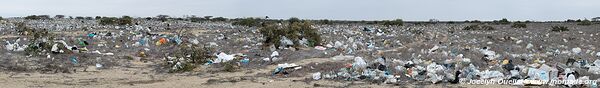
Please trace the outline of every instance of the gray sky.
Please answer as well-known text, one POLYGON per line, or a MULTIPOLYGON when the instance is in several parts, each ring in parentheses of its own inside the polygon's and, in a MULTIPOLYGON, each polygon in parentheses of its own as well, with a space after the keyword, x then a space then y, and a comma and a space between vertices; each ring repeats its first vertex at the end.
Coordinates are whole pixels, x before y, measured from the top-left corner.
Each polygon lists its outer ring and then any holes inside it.
POLYGON ((70 16, 117 16, 128 15, 138 17, 155 16, 159 14, 164 14, 172 16, 194 15, 201 16, 209 15, 233 18, 242 17, 263 17, 268 15, 272 18, 282 18, 297 17, 305 19, 327 19, 350 20, 384 20, 400 18, 406 20, 426 20, 434 18, 441 20, 492 20, 504 18, 511 20, 561 20, 583 18, 590 18, 600 16, 600 0, 0 0, 0 16, 6 17, 25 16, 35 14, 47 14, 53 16, 57 14, 62 14, 70 16))

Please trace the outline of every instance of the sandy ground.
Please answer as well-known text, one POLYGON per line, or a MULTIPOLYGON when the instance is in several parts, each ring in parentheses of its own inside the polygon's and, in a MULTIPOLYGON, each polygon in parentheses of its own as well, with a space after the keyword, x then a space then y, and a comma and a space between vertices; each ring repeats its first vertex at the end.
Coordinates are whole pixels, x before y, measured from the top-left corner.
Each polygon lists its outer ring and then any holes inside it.
MULTIPOLYGON (((197 68, 194 72, 173 74, 167 73, 156 73, 146 67, 153 63, 145 63, 132 61, 133 66, 125 68, 123 67, 118 67, 107 69, 97 69, 94 67, 89 67, 86 69, 78 69, 73 73, 58 73, 54 74, 32 73, 26 73, 6 72, 0 73, 0 84, 5 88, 19 88, 32 87, 55 88, 142 88, 188 88, 192 87, 211 88, 297 88, 320 87, 369 87, 373 88, 392 87, 424 87, 431 88, 463 87, 472 88, 476 87, 495 88, 508 88, 516 86, 502 85, 477 85, 455 84, 418 85, 412 84, 402 84, 398 85, 386 84, 372 84, 359 81, 351 82, 334 81, 330 80, 304 81, 305 80, 312 80, 309 75, 302 77, 284 77, 262 76, 256 76, 262 74, 268 74, 271 70, 277 66, 270 64, 267 68, 250 70, 241 70, 234 72, 204 73, 203 68, 197 68)), ((297 65, 304 65, 315 62, 332 61, 328 58, 314 58, 298 61, 297 65)))

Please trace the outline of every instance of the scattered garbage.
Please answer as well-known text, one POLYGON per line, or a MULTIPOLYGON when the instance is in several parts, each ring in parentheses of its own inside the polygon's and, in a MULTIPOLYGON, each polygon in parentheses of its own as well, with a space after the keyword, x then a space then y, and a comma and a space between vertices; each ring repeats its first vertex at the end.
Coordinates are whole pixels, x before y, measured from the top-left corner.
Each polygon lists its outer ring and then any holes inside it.
POLYGON ((318 80, 321 79, 321 72, 316 72, 318 73, 313 73, 312 77, 313 77, 314 80, 318 80))
POLYGON ((354 59, 354 63, 352 65, 353 68, 358 69, 366 68, 367 64, 362 58, 363 57, 355 57, 354 59))
POLYGON ((590 65, 588 68, 588 72, 595 74, 600 74, 600 59, 596 59, 593 63, 593 65, 590 65))
POLYGON ((215 59, 213 63, 218 63, 227 62, 234 59, 235 57, 234 56, 236 55, 229 55, 223 52, 222 52, 217 55, 217 59, 215 59))
MULTIPOLYGON (((551 32, 539 31, 545 28, 536 28, 516 32, 512 31, 456 30, 461 28, 454 28, 468 25, 456 24, 452 26, 428 25, 424 26, 386 26, 366 24, 340 25, 334 25, 322 24, 309 26, 318 29, 322 39, 321 44, 315 44, 308 35, 288 36, 276 37, 281 39, 274 42, 281 45, 277 46, 258 40, 269 40, 260 36, 259 27, 243 27, 224 22, 191 22, 175 21, 159 22, 141 20, 135 25, 99 25, 93 20, 80 20, 73 22, 61 20, 15 20, 11 18, 9 24, 0 24, 0 29, 0 34, 9 36, 1 39, 6 42, 0 48, 5 51, 1 56, 16 56, 7 58, 17 58, 22 51, 33 50, 39 50, 39 55, 24 55, 29 59, 9 60, 1 60, 10 65, 0 67, 7 68, 15 62, 25 62, 33 68, 40 69, 49 64, 39 62, 56 61, 68 62, 64 66, 95 65, 96 68, 104 68, 116 65, 128 65, 134 62, 167 63, 162 69, 172 70, 189 69, 195 66, 208 68, 235 65, 242 67, 267 66, 278 64, 273 72, 274 76, 285 76, 301 69, 309 72, 296 72, 304 76, 311 75, 314 80, 332 80, 381 82, 390 84, 418 82, 445 83, 458 83, 458 80, 517 80, 513 85, 544 85, 539 80, 564 80, 595 79, 600 73, 600 54, 594 37, 559 37, 573 35, 568 33, 559 34, 551 32), (82 33, 78 32, 76 36, 59 34, 51 39, 28 39, 22 36, 10 37, 16 34, 32 34, 28 32, 19 32, 13 22, 25 22, 33 28, 38 29, 49 29, 54 33, 92 29, 97 31, 82 33), (197 52, 190 52, 180 51, 192 46, 213 49, 220 52, 206 52, 207 57, 199 57, 197 52), (307 58, 326 58, 326 61, 316 60, 318 65, 308 65, 304 68, 289 61, 300 61, 307 58), (103 62, 87 60, 96 57, 101 57, 108 60, 103 62), (165 58, 164 62, 157 62, 152 58, 165 58), (130 60, 122 62, 108 62, 108 61, 130 60), (200 63, 188 63, 196 60, 200 63), (197 30, 182 30, 180 29, 199 29, 197 30), (71 26, 75 22, 77 26, 71 26), (302 46, 296 46, 295 42, 302 46), (188 58, 197 58, 192 60, 188 58)), ((574 34, 588 36, 599 35, 595 33, 580 32, 574 34)), ((587 30, 586 27, 578 30, 587 30)))
POLYGON ((70 58, 71 63, 76 64, 78 64, 79 63, 77 59, 78 58, 74 56, 70 58))
POLYGON ((273 73, 273 75, 280 74, 286 75, 295 70, 301 69, 302 67, 293 63, 291 64, 286 63, 282 64, 278 64, 277 67, 273 73))
POLYGON ((320 46, 315 46, 315 49, 320 50, 326 50, 327 48, 320 46))
POLYGON ((576 48, 574 48, 570 51, 573 52, 575 54, 580 54, 582 51, 582 49, 578 47, 576 48))
POLYGON ((97 68, 102 68, 104 66, 102 64, 98 64, 97 62, 96 67, 97 68))

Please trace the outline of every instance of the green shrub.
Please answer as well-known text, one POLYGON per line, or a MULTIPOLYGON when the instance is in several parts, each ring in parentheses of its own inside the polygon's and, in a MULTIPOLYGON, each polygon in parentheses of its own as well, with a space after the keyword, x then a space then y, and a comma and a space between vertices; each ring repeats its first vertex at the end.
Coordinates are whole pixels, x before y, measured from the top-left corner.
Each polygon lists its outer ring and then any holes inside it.
POLYGON ((322 19, 324 20, 320 20, 319 23, 322 24, 332 24, 332 22, 331 21, 327 19, 322 19))
POLYGON ((192 63, 198 63, 200 64, 208 62, 211 58, 214 58, 213 54, 212 56, 213 50, 212 48, 206 47, 202 45, 193 45, 189 46, 181 46, 184 48, 178 49, 183 51, 184 55, 187 56, 189 55, 192 63))
POLYGON ((222 17, 216 17, 211 19, 213 21, 227 21, 229 19, 222 17))
POLYGON ((556 32, 570 31, 569 30, 567 27, 563 26, 553 26, 551 31, 556 32))
POLYGON ((25 19, 34 20, 46 19, 50 19, 50 16, 46 15, 32 15, 24 17, 25 19))
POLYGON ((117 21, 118 19, 114 17, 102 17, 99 21, 98 23, 102 25, 112 25, 117 24, 117 21))
POLYGON ((259 29, 259 31, 263 36, 265 40, 264 43, 266 43, 266 45, 270 45, 273 44, 276 46, 280 46, 281 44, 280 45, 281 36, 284 36, 293 41, 295 45, 293 46, 299 46, 299 40, 303 38, 307 39, 310 47, 317 45, 320 45, 322 40, 320 35, 317 29, 312 28, 312 23, 308 22, 309 21, 305 21, 303 22, 295 22, 285 25, 280 26, 276 25, 273 23, 268 23, 263 26, 263 27, 259 29))
POLYGON ((260 25, 260 20, 262 19, 256 18, 240 18, 242 19, 235 19, 239 21, 237 21, 232 23, 232 25, 236 25, 247 26, 252 27, 256 26, 260 26, 259 23, 260 25))
POLYGON ((191 20, 189 21, 194 22, 200 22, 204 19, 196 16, 192 16, 188 18, 191 20))
POLYGON ((98 23, 102 25, 129 25, 133 24, 133 18, 128 16, 124 16, 120 18, 112 17, 103 17, 100 19, 98 23))
POLYGON ((238 71, 236 70, 239 69, 239 65, 238 67, 237 64, 235 62, 231 61, 229 62, 225 62, 224 64, 223 71, 232 72, 238 71))
POLYGON ((167 15, 157 15, 158 20, 163 22, 168 21, 169 16, 167 15))
POLYGON ((496 29, 491 26, 480 24, 473 24, 475 25, 471 25, 463 28, 463 30, 494 30, 496 29))
POLYGON ((61 19, 65 17, 65 15, 55 15, 54 18, 56 18, 61 19))
POLYGON ((503 20, 498 21, 499 24, 504 24, 504 25, 512 23, 505 18, 501 19, 503 20))
POLYGON ((526 23, 516 22, 512 24, 514 25, 510 26, 513 28, 526 28, 527 27, 526 23))
POLYGON ((585 20, 578 22, 577 26, 578 25, 580 25, 587 26, 592 25, 592 22, 589 20, 585 19, 585 20))
POLYGON ((290 18, 287 20, 290 24, 302 21, 298 18, 294 17, 291 17, 293 18, 290 18))
POLYGON ((133 18, 129 16, 123 16, 118 20, 118 24, 121 25, 132 25, 133 23, 133 18))
POLYGON ((85 18, 81 16, 77 16, 77 17, 74 18, 76 19, 78 19, 81 20, 85 18))
POLYGON ((382 24, 384 25, 393 26, 402 26, 404 23, 402 19, 398 19, 391 21, 386 21, 388 20, 384 21, 383 22, 382 24))

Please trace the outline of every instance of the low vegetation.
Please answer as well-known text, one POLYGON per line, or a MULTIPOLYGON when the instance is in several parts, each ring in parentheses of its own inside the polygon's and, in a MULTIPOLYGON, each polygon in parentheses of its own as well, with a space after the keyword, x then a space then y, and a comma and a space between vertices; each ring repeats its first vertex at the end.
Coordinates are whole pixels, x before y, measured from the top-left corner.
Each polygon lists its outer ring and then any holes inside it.
POLYGON ((586 26, 592 25, 592 22, 590 20, 586 19, 584 20, 583 20, 577 23, 577 25, 581 25, 586 26))
POLYGON ((50 19, 50 16, 48 15, 32 15, 24 17, 25 19, 34 20, 39 20, 50 19))
POLYGON ((569 30, 567 27, 563 26, 553 26, 551 31, 556 32, 570 31, 569 30))
POLYGON ((510 27, 515 28, 527 28, 527 24, 526 23, 518 22, 514 22, 516 23, 512 23, 514 24, 510 27))
POLYGON ((491 26, 480 24, 473 24, 475 25, 470 25, 466 27, 463 28, 463 30, 495 30, 495 28, 491 26))
POLYGON ((212 54, 214 50, 212 48, 206 47, 202 45, 181 45, 170 55, 175 57, 168 57, 164 60, 166 61, 165 67, 170 68, 169 72, 182 72, 191 71, 199 65, 206 63, 208 63, 212 58, 216 58, 212 54))
POLYGON ((493 23, 498 24, 506 25, 512 23, 509 21, 505 18, 504 18, 500 20, 494 20, 493 23))
POLYGON ((239 18, 234 20, 237 20, 231 24, 234 25, 246 26, 253 27, 260 26, 260 23, 261 19, 259 18, 239 18))
POLYGON ((395 26, 402 26, 404 23, 402 19, 398 19, 391 21, 386 21, 388 20, 384 21, 383 21, 382 25, 395 26))
POLYGON ((280 46, 282 37, 284 36, 294 42, 294 46, 298 46, 300 45, 299 40, 305 38, 303 39, 307 39, 308 44, 306 45, 310 47, 314 46, 322 44, 321 43, 321 39, 320 34, 319 34, 317 29, 313 28, 312 27, 312 23, 311 23, 307 21, 297 21, 293 18, 291 19, 290 19, 288 24, 284 25, 277 25, 273 23, 269 23, 265 24, 266 25, 259 29, 259 31, 263 36, 265 40, 264 42, 268 45, 272 44, 276 46, 280 46))
POLYGON ((133 23, 133 18, 129 16, 122 16, 121 18, 111 17, 102 17, 99 21, 98 23, 102 25, 132 25, 133 23))

